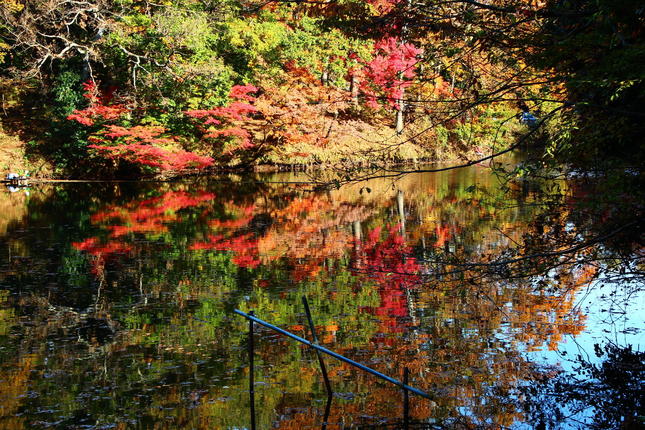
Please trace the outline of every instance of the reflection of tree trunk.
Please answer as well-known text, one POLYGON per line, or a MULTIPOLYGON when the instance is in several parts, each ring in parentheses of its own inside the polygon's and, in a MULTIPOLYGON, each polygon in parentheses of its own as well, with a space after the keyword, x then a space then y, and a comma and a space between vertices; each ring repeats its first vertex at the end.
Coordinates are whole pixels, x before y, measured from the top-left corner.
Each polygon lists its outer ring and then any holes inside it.
POLYGON ((360 243, 362 240, 362 231, 361 222, 358 220, 353 222, 353 232, 355 240, 355 243, 360 245, 360 243))
MULTIPOLYGON (((408 311, 408 314, 413 324, 416 325, 417 321, 416 316, 416 304, 414 298, 410 289, 406 288, 405 292, 408 311)), ((410 331, 412 335, 416 335, 416 330, 414 329, 410 331)))
POLYGON ((144 292, 143 285, 143 263, 141 259, 140 252, 138 252, 137 259, 138 271, 139 291, 144 304, 145 305, 147 305, 148 301, 148 297, 147 296, 144 292))
POLYGON ((399 216, 399 220, 401 227, 401 232, 404 238, 405 238, 406 232, 405 224, 406 220, 405 214, 404 197, 404 192, 400 189, 397 194, 397 205, 399 216))
POLYGON ((362 239, 362 229, 361 222, 358 220, 353 222, 352 227, 354 238, 354 254, 352 258, 352 266, 356 269, 360 269, 361 263, 362 239))

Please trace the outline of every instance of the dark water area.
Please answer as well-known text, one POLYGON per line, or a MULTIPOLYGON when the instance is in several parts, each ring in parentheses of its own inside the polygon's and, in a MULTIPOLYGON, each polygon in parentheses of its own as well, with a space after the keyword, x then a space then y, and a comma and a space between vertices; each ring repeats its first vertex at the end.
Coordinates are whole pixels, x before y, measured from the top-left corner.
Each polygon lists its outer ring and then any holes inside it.
MULTIPOLYGON (((536 428, 556 412, 535 407, 564 408, 560 428, 585 428, 598 414, 592 407, 554 406, 540 399, 547 394, 526 389, 572 372, 580 377, 579 361, 598 367, 606 359, 594 345, 612 345, 643 350, 645 306, 642 278, 628 273, 642 273, 642 249, 630 249, 628 259, 608 258, 608 247, 565 254, 570 242, 551 247, 547 239, 583 240, 591 227, 574 222, 572 204, 586 192, 564 181, 548 185, 506 183, 484 166, 436 174, 412 174, 396 180, 381 179, 328 191, 314 191, 304 177, 291 174, 190 180, 174 183, 107 183, 43 185, 0 195, 0 428, 250 429, 248 323, 233 310, 254 311, 258 317, 309 339, 301 296, 308 297, 321 345, 400 380, 407 366, 411 385, 432 394, 433 400, 410 397, 411 428, 536 428), (525 266, 529 248, 542 259, 537 266, 525 266)), ((301 429, 323 427, 327 396, 314 352, 267 329, 258 329, 255 339, 255 404, 257 428, 301 429)), ((325 428, 394 428, 402 425, 402 392, 398 388, 331 358, 326 361, 334 393, 325 428)), ((627 412, 622 421, 635 423, 627 412)))

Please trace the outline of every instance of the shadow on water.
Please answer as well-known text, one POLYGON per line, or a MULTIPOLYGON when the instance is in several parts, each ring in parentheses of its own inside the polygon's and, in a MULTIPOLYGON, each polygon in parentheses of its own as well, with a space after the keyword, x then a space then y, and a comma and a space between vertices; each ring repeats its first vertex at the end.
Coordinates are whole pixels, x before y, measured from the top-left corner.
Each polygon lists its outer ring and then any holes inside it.
MULTIPOLYGON (((290 176, 270 178, 266 183, 198 180, 178 183, 68 184, 33 188, 27 193, 0 194, 0 206, 5 210, 0 229, 0 428, 249 428, 252 403, 257 428, 389 428, 404 425, 402 391, 342 362, 325 361, 334 394, 331 404, 316 353, 260 327, 254 357, 253 403, 249 398, 248 326, 233 310, 254 311, 281 328, 304 338, 312 330, 300 302, 305 295, 315 312, 315 331, 318 344, 401 381, 408 367, 411 386, 433 394, 433 401, 409 397, 410 428, 530 428, 536 423, 565 428, 584 427, 602 413, 566 401, 600 392, 618 399, 604 366, 629 370, 623 362, 643 358, 635 346, 630 355, 611 349, 596 358, 593 345, 643 345, 642 227, 637 203, 621 212, 589 203, 596 192, 573 180, 550 183, 502 183, 487 170, 477 167, 443 174, 409 175, 394 182, 383 179, 316 193, 290 176), (554 395, 579 367, 587 372, 576 376, 586 391, 554 395), (580 355, 591 367, 570 362, 580 355), (542 401, 559 398, 561 403, 542 401)), ((591 404, 606 411, 608 425, 620 427, 608 404, 593 399, 591 404)), ((623 423, 632 423, 633 414, 623 412, 623 423)), ((625 409, 642 407, 642 403, 625 404, 625 409)))
POLYGON ((645 381, 645 352, 634 351, 631 345, 622 347, 609 342, 603 345, 595 344, 595 356, 602 360, 597 363, 580 355, 570 360, 575 364, 574 372, 555 372, 551 369, 545 369, 536 376, 532 384, 524 386, 521 391, 526 397, 524 407, 528 417, 537 429, 557 428, 569 419, 575 418, 573 427, 595 429, 630 429, 645 428, 645 395, 643 388, 645 381))

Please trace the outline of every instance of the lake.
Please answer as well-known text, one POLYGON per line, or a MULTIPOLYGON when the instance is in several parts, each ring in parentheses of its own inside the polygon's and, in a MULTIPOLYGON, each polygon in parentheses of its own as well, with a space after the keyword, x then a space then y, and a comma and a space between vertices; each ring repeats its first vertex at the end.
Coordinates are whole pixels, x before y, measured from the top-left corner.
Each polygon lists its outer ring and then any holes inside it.
MULTIPOLYGON (((594 344, 644 345, 645 298, 640 281, 614 277, 625 265, 606 266, 578 245, 572 258, 567 246, 543 248, 545 238, 580 240, 590 227, 571 221, 574 202, 585 197, 585 189, 565 181, 550 184, 507 182, 483 166, 444 172, 411 174, 395 179, 381 178, 328 190, 316 190, 302 173, 192 178, 176 182, 67 183, 45 184, 0 193, 0 425, 1 429, 38 428, 233 429, 250 428, 248 322, 233 310, 254 311, 256 316, 300 336, 311 339, 301 299, 307 297, 321 345, 399 380, 408 367, 411 385, 432 394, 432 401, 411 394, 410 417, 413 428, 531 428, 535 423, 521 404, 536 376, 576 370, 576 355, 592 363, 602 362, 594 354, 594 344), (529 248, 542 259, 538 266, 527 265, 529 248)), ((316 355, 309 349, 268 329, 256 327, 254 362, 256 424, 259 429, 340 428, 383 428, 403 425, 401 389, 328 356, 325 360, 334 393, 330 407, 316 355)), ((571 412, 578 422, 593 418, 592 408, 571 412)), ((575 428, 575 422, 563 419, 562 426, 575 428)))

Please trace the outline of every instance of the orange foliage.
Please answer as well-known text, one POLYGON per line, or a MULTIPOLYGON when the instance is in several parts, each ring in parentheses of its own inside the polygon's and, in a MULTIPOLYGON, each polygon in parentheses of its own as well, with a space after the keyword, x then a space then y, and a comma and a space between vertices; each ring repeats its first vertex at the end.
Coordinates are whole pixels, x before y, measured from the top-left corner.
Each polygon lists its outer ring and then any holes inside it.
POLYGON ((322 85, 306 69, 295 69, 288 76, 286 83, 278 88, 267 88, 254 104, 264 119, 261 123, 256 123, 255 128, 265 141, 275 144, 287 142, 296 143, 302 143, 324 147, 328 142, 331 121, 341 112, 350 107, 349 95, 345 92, 335 88, 322 85))

